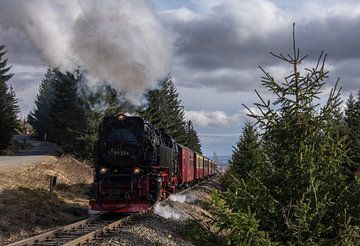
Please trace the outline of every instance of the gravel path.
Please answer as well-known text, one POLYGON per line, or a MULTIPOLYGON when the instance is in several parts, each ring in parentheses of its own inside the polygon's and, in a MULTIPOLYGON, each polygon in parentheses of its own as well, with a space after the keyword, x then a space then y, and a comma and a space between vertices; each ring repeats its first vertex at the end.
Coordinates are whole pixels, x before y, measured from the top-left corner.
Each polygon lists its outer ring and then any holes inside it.
POLYGON ((16 141, 21 142, 25 139, 26 143, 32 144, 32 148, 9 156, 0 156, 0 169, 5 168, 11 168, 21 166, 27 164, 32 164, 39 163, 47 161, 53 161, 57 158, 52 154, 59 150, 59 148, 56 144, 44 141, 38 141, 34 139, 29 136, 16 135, 13 137, 16 141))

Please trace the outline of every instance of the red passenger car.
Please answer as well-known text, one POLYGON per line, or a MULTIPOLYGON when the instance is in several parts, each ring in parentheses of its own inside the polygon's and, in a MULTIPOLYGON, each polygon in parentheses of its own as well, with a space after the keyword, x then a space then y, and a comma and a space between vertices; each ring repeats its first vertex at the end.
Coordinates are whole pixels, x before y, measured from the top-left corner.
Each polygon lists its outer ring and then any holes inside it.
POLYGON ((179 145, 179 163, 180 179, 179 183, 183 185, 188 184, 194 181, 195 176, 194 157, 194 152, 191 150, 183 146, 179 145))
POLYGON ((204 178, 206 178, 209 174, 209 159, 205 157, 204 158, 204 178))
POLYGON ((195 178, 199 180, 203 178, 203 173, 204 157, 202 155, 196 152, 195 153, 195 178))

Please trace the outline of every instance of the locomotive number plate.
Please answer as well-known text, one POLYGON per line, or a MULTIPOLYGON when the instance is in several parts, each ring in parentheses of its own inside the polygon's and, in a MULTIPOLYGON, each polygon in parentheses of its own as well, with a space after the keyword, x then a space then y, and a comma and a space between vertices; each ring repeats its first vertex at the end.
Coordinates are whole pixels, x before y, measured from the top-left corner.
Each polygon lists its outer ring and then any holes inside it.
POLYGON ((129 155, 129 152, 124 150, 116 149, 110 149, 110 150, 109 152, 114 155, 117 156, 125 156, 129 155))

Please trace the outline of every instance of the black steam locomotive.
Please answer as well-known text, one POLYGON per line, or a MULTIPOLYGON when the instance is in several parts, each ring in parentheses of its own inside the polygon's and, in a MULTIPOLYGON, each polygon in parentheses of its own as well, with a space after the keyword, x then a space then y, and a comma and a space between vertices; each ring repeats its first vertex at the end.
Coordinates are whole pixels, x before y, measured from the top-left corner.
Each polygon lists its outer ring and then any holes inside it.
POLYGON ((147 121, 140 117, 134 116, 127 116, 123 114, 104 118, 99 128, 99 138, 95 148, 95 175, 93 187, 94 191, 94 199, 90 201, 90 211, 137 212, 149 208, 156 200, 166 198, 169 194, 177 192, 178 189, 184 186, 190 185, 198 180, 205 178, 215 173, 215 163, 185 147, 178 144, 167 134, 162 130, 157 129, 147 121))

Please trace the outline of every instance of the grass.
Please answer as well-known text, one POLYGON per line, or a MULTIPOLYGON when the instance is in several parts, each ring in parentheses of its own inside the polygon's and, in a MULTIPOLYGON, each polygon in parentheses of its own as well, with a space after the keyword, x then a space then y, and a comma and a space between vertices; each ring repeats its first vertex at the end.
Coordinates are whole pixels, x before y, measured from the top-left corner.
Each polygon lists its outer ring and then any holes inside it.
MULTIPOLYGON (((77 214, 71 211, 70 206, 61 201, 55 193, 51 194, 46 190, 38 188, 33 189, 26 187, 19 187, 16 189, 5 189, 0 194, 0 202, 1 206, 0 213, 1 220, 0 221, 0 232, 10 235, 12 233, 23 230, 28 231, 32 231, 36 228, 40 228, 47 229, 49 226, 58 225, 69 223, 77 219, 80 208, 77 210, 77 214)), ((83 207, 82 212, 82 217, 87 216, 87 211, 83 207)))
POLYGON ((19 167, 15 169, 7 169, 1 170, 0 177, 0 245, 6 244, 43 231, 58 226, 72 223, 81 219, 87 216, 88 202, 86 193, 91 185, 93 176, 92 171, 89 165, 80 162, 69 156, 59 158, 57 161, 42 163, 32 166, 19 167), (50 195, 48 190, 49 186, 49 179, 50 175, 54 175, 58 177, 56 186, 54 192, 50 195))
POLYGON ((196 220, 191 220, 186 223, 183 226, 180 232, 181 236, 195 245, 199 245, 203 246, 205 245, 212 246, 223 245, 223 244, 220 239, 207 228, 205 228, 203 224, 200 221, 196 220))

